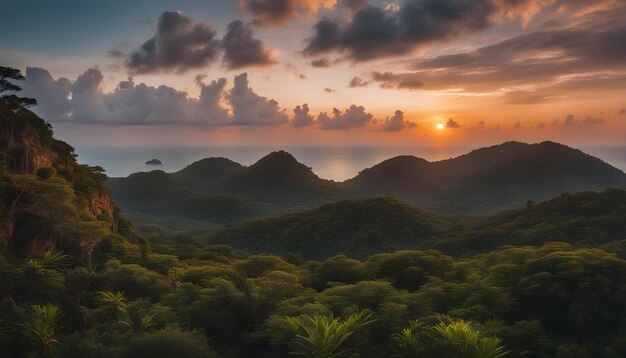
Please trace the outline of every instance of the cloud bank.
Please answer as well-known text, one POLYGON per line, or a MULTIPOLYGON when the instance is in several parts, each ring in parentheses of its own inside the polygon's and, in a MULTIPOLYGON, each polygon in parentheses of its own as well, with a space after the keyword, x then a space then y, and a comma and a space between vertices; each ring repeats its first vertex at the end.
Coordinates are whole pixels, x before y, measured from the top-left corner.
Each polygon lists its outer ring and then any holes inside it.
POLYGON ((540 0, 408 0, 400 5, 385 3, 379 6, 371 5, 365 6, 361 3, 356 4, 355 12, 349 21, 327 17, 321 19, 313 27, 313 36, 306 41, 304 55, 315 56, 331 52, 339 52, 355 62, 364 61, 407 54, 421 46, 476 32, 487 28, 508 18, 518 17, 527 18, 551 1, 540 0))
MULTIPOLYGON (((519 33, 470 50, 405 60, 406 70, 391 72, 373 72, 352 81, 352 87, 364 86, 374 83, 385 89, 440 91, 444 90, 469 93, 492 93, 500 97, 504 104, 523 105, 557 101, 575 96, 584 97, 623 89, 626 82, 626 27, 621 19, 626 18, 626 3, 613 1, 589 1, 581 0, 576 2, 500 1, 501 5, 488 7, 490 13, 498 18, 514 16, 530 16, 549 3, 554 3, 553 8, 547 9, 543 15, 544 21, 530 26, 519 33)), ((374 45, 362 51, 375 51, 376 57, 396 54, 392 49, 400 49, 401 45, 393 45, 395 31, 385 32, 391 37, 382 42, 381 46, 374 45)), ((414 2, 409 1, 397 13, 369 8, 363 9, 371 12, 384 11, 384 18, 406 13, 405 7, 414 2)), ((458 22, 483 16, 471 11, 467 13, 456 11, 458 22)), ((357 60, 368 56, 361 56, 361 50, 350 46, 343 49, 357 60)), ((494 2, 476 1, 470 6, 487 5, 494 2)), ((401 23, 399 18, 390 25, 393 29, 401 23)), ((466 1, 455 1, 456 6, 461 6, 466 1)), ((431 2, 423 1, 424 11, 431 2)), ((446 26, 443 35, 450 33, 446 26)), ((354 19, 350 28, 357 26, 354 19)), ((330 49, 339 49, 335 43, 330 49)), ((470 25, 464 22, 461 29, 470 25)), ((403 39, 400 43, 406 45, 403 39)))
POLYGON ((120 82, 112 92, 104 92, 102 88, 104 76, 98 68, 90 68, 80 75, 74 81, 64 78, 54 79, 46 69, 30 67, 26 69, 23 95, 40 99, 39 105, 32 109, 35 113, 52 122, 93 123, 119 125, 192 125, 217 126, 275 126, 289 123, 294 127, 313 127, 325 130, 345 130, 353 128, 364 128, 374 130, 393 131, 414 128, 414 124, 404 120, 402 112, 398 110, 395 115, 385 120, 377 119, 362 106, 353 105, 343 111, 335 108, 330 116, 325 111, 316 116, 312 114, 308 104, 304 104, 294 108, 291 118, 276 100, 259 95, 250 87, 247 72, 235 76, 232 87, 228 89, 228 81, 223 77, 207 83, 204 76, 196 76, 196 84, 200 89, 199 98, 190 98, 187 93, 168 86, 153 87, 142 83, 137 84, 132 77, 120 82))

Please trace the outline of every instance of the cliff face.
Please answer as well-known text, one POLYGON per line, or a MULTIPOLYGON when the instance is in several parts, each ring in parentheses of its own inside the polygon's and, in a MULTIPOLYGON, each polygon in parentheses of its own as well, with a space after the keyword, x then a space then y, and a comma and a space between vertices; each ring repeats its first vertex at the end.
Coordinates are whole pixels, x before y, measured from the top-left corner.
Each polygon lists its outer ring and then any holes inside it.
POLYGON ((118 232, 118 222, 116 217, 116 213, 114 207, 111 197, 107 191, 98 191, 96 195, 90 200, 90 211, 95 215, 99 217, 103 217, 107 218, 110 222, 110 227, 113 232, 118 232))
POLYGON ((33 256, 50 249, 62 250, 77 255, 85 254, 85 248, 92 248, 109 235, 118 231, 117 211, 104 184, 106 177, 100 168, 94 168, 76 163, 73 147, 53 138, 53 132, 50 125, 30 111, 24 110, 15 115, 0 99, 0 206, 0 239, 6 240, 5 245, 13 253, 24 256, 33 256), (84 237, 89 237, 89 242, 85 242, 84 237), (41 168, 52 168, 47 170, 41 168))
POLYGON ((53 167, 57 169, 67 166, 60 162, 59 153, 43 145, 42 139, 32 126, 28 125, 15 135, 14 140, 9 147, 9 153, 11 153, 12 160, 7 163, 9 171, 20 173, 34 174, 40 169, 44 167, 53 167))

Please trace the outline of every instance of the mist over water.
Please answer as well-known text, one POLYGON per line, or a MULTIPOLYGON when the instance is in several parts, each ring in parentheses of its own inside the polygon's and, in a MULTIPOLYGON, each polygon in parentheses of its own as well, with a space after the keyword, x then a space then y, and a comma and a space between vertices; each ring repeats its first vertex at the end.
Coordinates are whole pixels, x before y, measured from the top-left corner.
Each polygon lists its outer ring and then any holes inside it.
MULTIPOLYGON (((445 160, 466 153, 476 148, 464 147, 396 147, 374 146, 295 146, 291 147, 271 146, 216 146, 194 147, 187 146, 169 147, 124 147, 78 146, 76 150, 79 162, 85 164, 103 166, 110 177, 122 177, 137 172, 156 170, 175 172, 200 159, 211 157, 224 157, 244 165, 250 165, 271 152, 278 150, 288 151, 300 162, 309 166, 320 178, 341 181, 354 177, 360 171, 392 157, 400 155, 412 155, 431 161, 445 160), (146 165, 145 162, 154 158, 159 159, 164 165, 146 165)), ((597 157, 626 172, 626 146, 595 146, 579 148, 585 152, 597 157)))

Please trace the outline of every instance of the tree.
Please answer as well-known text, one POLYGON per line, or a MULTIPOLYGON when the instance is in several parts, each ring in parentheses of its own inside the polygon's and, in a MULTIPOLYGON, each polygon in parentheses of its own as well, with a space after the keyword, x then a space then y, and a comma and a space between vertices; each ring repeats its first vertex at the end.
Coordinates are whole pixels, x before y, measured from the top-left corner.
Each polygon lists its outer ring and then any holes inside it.
POLYGON ((351 315, 346 319, 342 321, 338 318, 333 318, 332 316, 316 315, 310 316, 306 315, 299 317, 288 317, 287 319, 293 330, 298 333, 294 343, 295 349, 294 354, 309 358, 327 358, 340 357, 350 352, 350 349, 341 347, 346 340, 360 328, 365 326, 374 321, 370 319, 371 315, 370 311, 364 310, 355 313, 351 315))
MULTIPOLYGON (((0 93, 8 91, 18 92, 23 89, 19 86, 8 81, 10 80, 21 81, 25 79, 20 70, 7 67, 0 67, 0 93)), ((29 108, 37 104, 37 99, 25 97, 20 97, 14 94, 1 96, 2 98, 13 112, 15 115, 22 110, 29 108)), ((14 125, 15 118, 11 118, 10 139, 9 144, 12 144, 14 139, 14 125)), ((27 157, 28 155, 28 146, 27 148, 27 157)))
POLYGON ((19 91, 23 89, 7 80, 15 80, 19 81, 24 80, 24 77, 19 69, 15 69, 13 68, 0 66, 0 93, 7 91, 19 91))
POLYGON ((25 97, 20 97, 14 94, 9 95, 4 95, 2 98, 13 112, 17 114, 21 110, 29 108, 37 104, 37 100, 33 98, 25 97))

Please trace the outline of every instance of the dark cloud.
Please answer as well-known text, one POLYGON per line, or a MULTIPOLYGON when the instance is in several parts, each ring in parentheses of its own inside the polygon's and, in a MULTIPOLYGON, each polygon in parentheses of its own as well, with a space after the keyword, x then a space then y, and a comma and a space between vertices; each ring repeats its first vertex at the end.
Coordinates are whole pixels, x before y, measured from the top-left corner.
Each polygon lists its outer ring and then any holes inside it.
POLYGON ((422 81, 418 77, 411 74, 397 74, 390 72, 371 72, 371 81, 379 82, 380 88, 386 88, 413 89, 420 89, 423 85, 422 81))
POLYGON ((283 23, 291 19, 291 17, 295 15, 296 11, 296 5, 294 0, 239 0, 239 7, 244 10, 248 11, 254 15, 254 24, 258 25, 279 24, 283 23))
POLYGON ((227 32, 221 42, 224 53, 223 61, 227 68, 232 69, 238 69, 250 66, 266 66, 276 63, 269 49, 265 46, 261 40, 254 38, 252 28, 241 21, 237 20, 230 23, 227 27, 227 32))
POLYGON ((624 116, 622 115, 626 115, 626 107, 624 108, 623 108, 619 111, 619 115, 624 116))
POLYGON ((314 116, 309 113, 310 111, 308 104, 303 104, 302 106, 298 105, 293 109, 294 115, 293 119, 291 122, 292 126, 299 127, 305 127, 310 126, 314 124, 314 116))
POLYGON ((234 78, 234 85, 228 96, 228 99, 232 107, 233 113, 231 120, 231 124, 242 125, 279 124, 287 122, 288 120, 285 110, 281 109, 275 100, 257 95, 249 86, 247 75, 248 74, 244 73, 234 78))
POLYGON ((453 119, 449 118, 445 124, 445 127, 448 128, 457 129, 455 128, 460 128, 461 126, 458 122, 453 119))
POLYGON ((250 66, 267 66, 275 63, 270 49, 266 47, 262 41, 254 37, 254 31, 250 26, 240 21, 233 21, 227 26, 225 35, 221 40, 217 38, 217 33, 209 24, 197 22, 180 12, 164 12, 160 18, 155 35, 143 44, 140 48, 126 56, 118 49, 109 50, 109 55, 117 58, 126 57, 125 65, 129 73, 136 74, 163 72, 176 72, 181 73, 189 70, 207 67, 218 60, 221 56, 223 64, 229 69, 238 69, 250 66))
POLYGON ((250 12, 254 18, 253 23, 260 26, 269 25, 277 25, 282 24, 290 20, 299 13, 314 11, 323 6, 328 6, 335 2, 327 0, 238 0, 238 7, 242 10, 250 12))
POLYGON ((122 59, 126 58, 126 54, 119 49, 115 48, 108 51, 107 52, 107 56, 116 59, 122 59))
MULTIPOLYGON (((574 95, 585 96, 623 88, 626 80, 626 28, 623 23, 615 22, 614 18, 626 16, 626 2, 609 8, 594 7, 591 13, 585 12, 576 19, 577 26, 558 23, 536 27, 522 34, 471 51, 414 60, 406 72, 392 73, 372 73, 370 79, 377 82, 384 88, 439 90, 457 90, 476 93, 496 91, 503 93, 504 102, 510 104, 529 104, 560 100, 574 95)), ((554 13, 553 17, 574 16, 569 13, 554 13)), ((578 9, 590 9, 581 5, 578 9)))
POLYGON ((604 124, 606 121, 601 118, 596 118, 588 116, 581 120, 577 120, 573 114, 568 114, 562 122, 558 119, 553 122, 553 126, 562 126, 570 128, 584 127, 604 124))
POLYGON ((325 93, 330 94, 336 93, 336 90, 332 88, 325 88, 324 91, 325 93))
POLYGON ((326 68, 332 66, 331 62, 326 58, 319 58, 321 59, 317 59, 310 62, 310 64, 312 67, 321 68, 326 68))
POLYGON ((370 82, 365 80, 360 77, 357 76, 352 78, 348 85, 351 88, 364 87, 368 86, 370 82))
POLYGON ((404 119, 404 113, 398 109, 393 116, 386 119, 382 122, 379 128, 381 131, 390 132, 396 132, 401 131, 407 129, 415 128, 416 124, 408 121, 404 119))
POLYGON ((331 117, 325 112, 320 113, 317 118, 320 128, 324 130, 345 129, 364 127, 373 122, 374 118, 372 114, 367 112, 363 106, 352 105, 343 112, 335 108, 331 117))
POLYGON ((216 37, 216 33, 210 25, 203 23, 196 23, 190 18, 179 12, 164 12, 160 17, 155 35, 147 41, 137 50, 129 55, 126 65, 130 73, 171 72, 169 71, 182 72, 187 70, 205 67, 217 60, 220 50, 220 42, 216 37))
POLYGON ((345 53, 347 57, 355 61, 363 61, 406 54, 423 45, 438 41, 442 41, 484 29, 506 17, 522 16, 528 12, 529 5, 546 3, 540 0, 516 0, 512 1, 492 0, 408 0, 399 6, 359 6, 350 20, 346 22, 329 18, 323 18, 314 25, 314 35, 308 39, 303 54, 313 56, 334 51, 345 53))
POLYGON ((355 12, 368 5, 369 1, 370 0, 340 0, 337 5, 342 8, 346 9, 352 12, 355 12))

